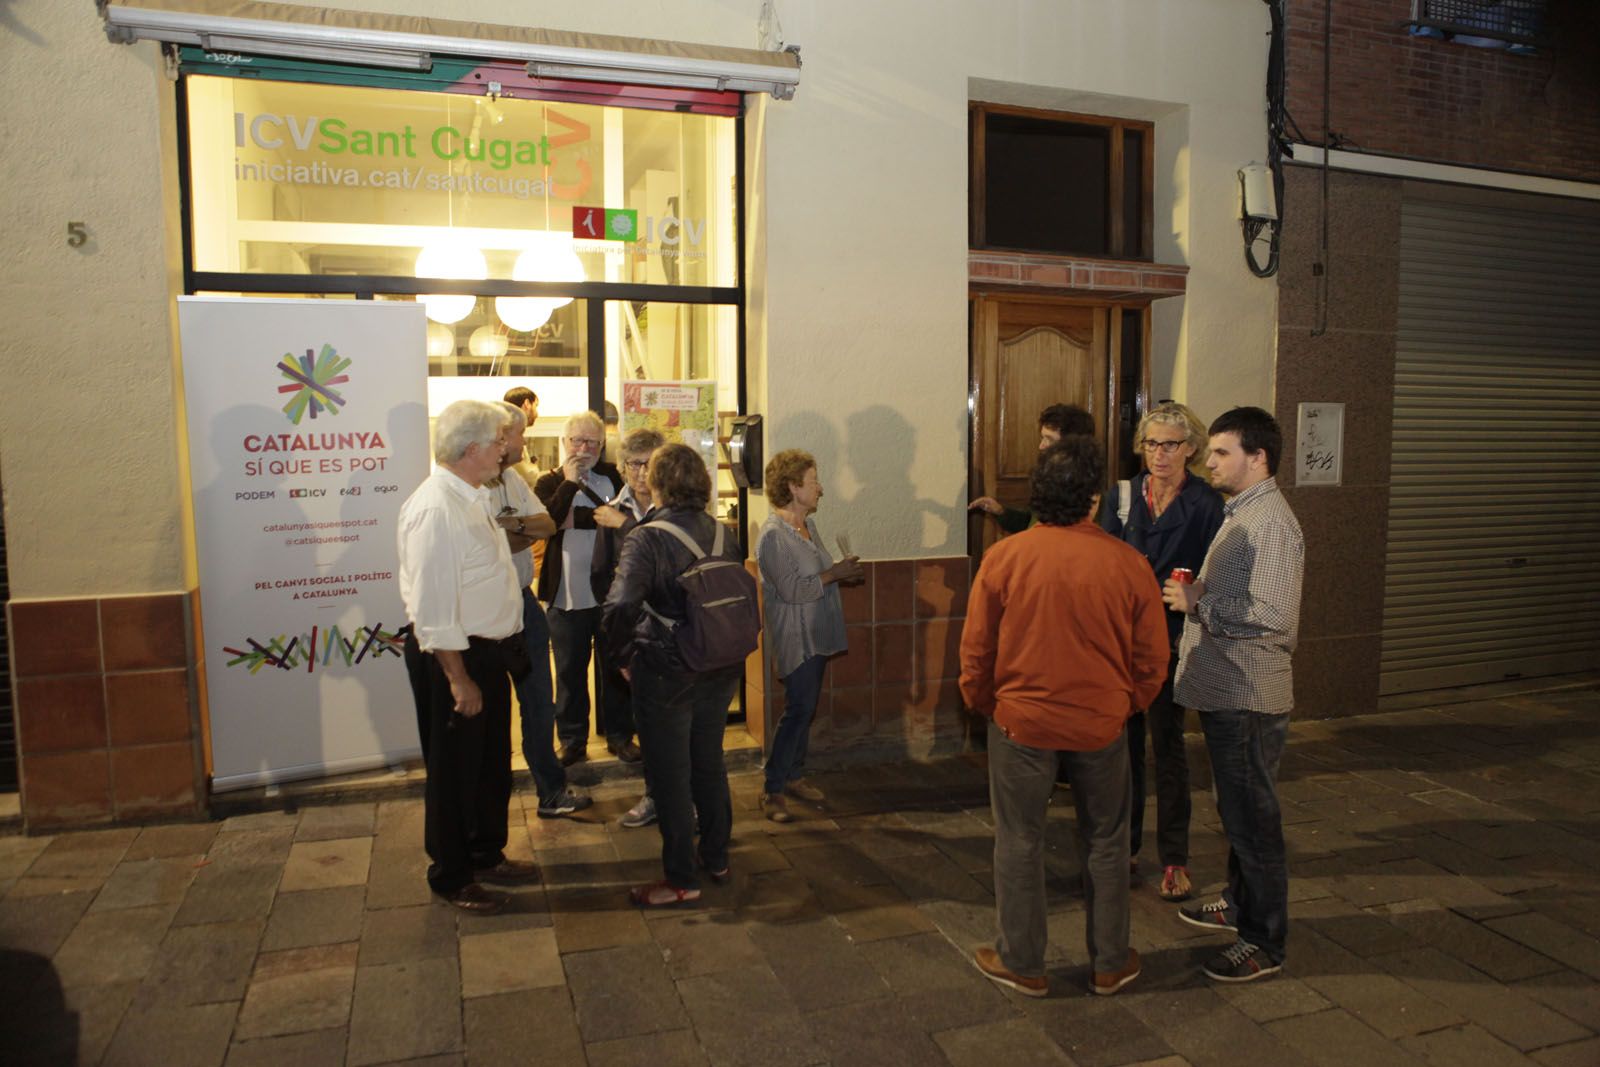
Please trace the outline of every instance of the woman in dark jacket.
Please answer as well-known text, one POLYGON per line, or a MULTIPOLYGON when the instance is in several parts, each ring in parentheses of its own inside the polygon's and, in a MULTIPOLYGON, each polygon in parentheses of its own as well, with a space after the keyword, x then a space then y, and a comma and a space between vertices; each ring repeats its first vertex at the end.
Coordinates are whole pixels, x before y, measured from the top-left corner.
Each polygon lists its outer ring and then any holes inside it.
MULTIPOLYGON (((1102 509, 1102 526, 1146 556, 1160 584, 1178 567, 1197 574, 1223 518, 1221 495, 1186 468, 1204 458, 1206 439, 1204 425, 1186 405, 1168 401, 1149 411, 1139 423, 1134 441, 1146 470, 1132 481, 1124 522, 1117 499, 1102 509)), ((1136 858, 1141 847, 1145 796, 1145 732, 1150 732, 1157 782, 1157 847, 1164 874, 1159 891, 1164 900, 1186 900, 1192 891, 1187 869, 1191 809, 1184 735, 1185 710, 1173 702, 1173 679, 1178 661, 1177 648, 1184 616, 1169 611, 1167 619, 1172 650, 1167 681, 1149 708, 1130 717, 1127 730, 1133 793, 1130 826, 1130 854, 1136 858)))
MULTIPOLYGON (((665 880, 633 889, 630 896, 639 906, 656 907, 699 900, 699 866, 717 883, 729 877, 728 850, 733 817, 723 751, 727 714, 742 675, 742 663, 698 673, 685 664, 666 620, 680 621, 686 617, 686 597, 677 579, 696 557, 669 531, 649 528, 651 523, 666 522, 678 527, 710 554, 719 526, 706 510, 711 494, 711 479, 702 458, 686 445, 668 444, 651 456, 646 477, 656 506, 624 539, 617 570, 605 603, 602 634, 614 662, 629 675, 649 790, 656 802, 665 880), (698 817, 698 856, 694 844, 698 817)), ((738 561, 739 547, 733 532, 723 529, 723 556, 738 561)))

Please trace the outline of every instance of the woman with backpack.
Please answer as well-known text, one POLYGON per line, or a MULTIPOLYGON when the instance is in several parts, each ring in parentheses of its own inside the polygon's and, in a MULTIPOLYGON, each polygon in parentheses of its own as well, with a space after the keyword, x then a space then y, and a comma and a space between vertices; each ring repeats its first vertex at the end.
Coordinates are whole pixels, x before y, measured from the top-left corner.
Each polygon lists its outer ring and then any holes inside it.
POLYGON ((742 676, 744 649, 734 648, 719 656, 682 639, 696 628, 686 572, 730 561, 749 586, 749 649, 759 628, 755 615, 754 586, 740 563, 738 539, 707 512, 712 484, 703 458, 684 444, 665 444, 650 457, 646 477, 655 507, 626 537, 604 608, 602 632, 608 651, 630 682, 649 791, 655 802, 662 843, 663 881, 633 888, 630 899, 641 907, 663 907, 700 899, 700 870, 718 884, 730 877, 728 851, 732 821, 730 793, 722 750, 728 711, 742 676), (708 669, 706 662, 728 661, 708 669))
POLYGON ((859 581, 864 573, 856 556, 848 555, 836 563, 818 534, 812 516, 824 495, 813 455, 794 448, 775 454, 764 469, 765 491, 772 509, 757 540, 757 559, 763 582, 766 644, 784 688, 784 710, 775 730, 759 803, 770 821, 782 823, 791 821, 785 793, 813 803, 822 801, 824 795, 803 778, 809 732, 820 694, 827 658, 848 649, 838 583, 859 581))

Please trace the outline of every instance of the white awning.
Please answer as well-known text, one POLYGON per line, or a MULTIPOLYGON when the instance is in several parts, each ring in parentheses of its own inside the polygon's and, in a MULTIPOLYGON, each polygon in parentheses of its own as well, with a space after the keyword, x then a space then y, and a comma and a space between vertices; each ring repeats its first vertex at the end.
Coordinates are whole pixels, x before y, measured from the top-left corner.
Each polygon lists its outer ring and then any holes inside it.
POLYGON ((147 40, 194 45, 215 52, 256 54, 416 70, 429 70, 434 55, 527 63, 530 76, 638 84, 713 91, 768 92, 780 99, 791 98, 798 84, 800 62, 797 48, 778 52, 508 26, 416 16, 403 16, 244 0, 100 0, 108 38, 119 43, 147 40))

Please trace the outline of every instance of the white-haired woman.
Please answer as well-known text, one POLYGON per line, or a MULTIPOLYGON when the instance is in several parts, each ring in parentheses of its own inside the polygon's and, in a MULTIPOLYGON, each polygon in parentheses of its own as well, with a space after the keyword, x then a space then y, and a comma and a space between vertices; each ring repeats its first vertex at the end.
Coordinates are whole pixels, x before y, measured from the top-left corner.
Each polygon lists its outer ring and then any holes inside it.
MULTIPOLYGON (((1146 469, 1132 481, 1125 521, 1114 506, 1103 510, 1104 527, 1146 556, 1161 584, 1179 567, 1197 574, 1223 517, 1221 496, 1203 479, 1189 474, 1188 467, 1204 458, 1207 437, 1204 425, 1187 405, 1168 401, 1147 412, 1138 425, 1134 443, 1146 469)), ((1150 734, 1156 772, 1158 853, 1164 870, 1159 895, 1172 902, 1187 899, 1192 891, 1187 870, 1191 808, 1184 738, 1184 709, 1173 702, 1173 677, 1178 662, 1177 643, 1182 631, 1183 615, 1169 612, 1167 618, 1172 650, 1167 681, 1148 709, 1134 715, 1128 722, 1128 742, 1132 776, 1133 800, 1130 825, 1130 854, 1135 860, 1141 848, 1145 795, 1145 733, 1150 734)))

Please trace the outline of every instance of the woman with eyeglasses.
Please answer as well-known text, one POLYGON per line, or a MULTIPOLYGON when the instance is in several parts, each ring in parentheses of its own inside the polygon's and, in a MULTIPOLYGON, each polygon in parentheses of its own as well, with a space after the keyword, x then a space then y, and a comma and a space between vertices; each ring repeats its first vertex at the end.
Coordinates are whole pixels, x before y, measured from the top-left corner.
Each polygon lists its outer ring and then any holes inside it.
MULTIPOLYGON (((1223 500, 1205 479, 1190 474, 1188 467, 1204 459, 1207 438, 1204 423, 1183 403, 1165 402, 1148 412, 1139 422, 1134 442, 1146 469, 1132 481, 1126 507, 1108 506, 1102 511, 1103 528, 1145 554, 1160 585, 1175 569, 1184 568, 1196 575, 1223 520, 1223 500)), ((1187 870, 1191 808, 1184 738, 1185 709, 1173 702, 1173 683, 1184 616, 1169 611, 1167 621, 1172 651, 1166 683, 1148 709, 1131 717, 1127 728, 1133 795, 1130 825, 1130 853, 1135 870, 1141 846, 1145 800, 1145 735, 1148 727, 1154 756, 1157 799, 1157 847, 1163 870, 1160 893, 1164 900, 1181 901, 1190 897, 1191 885, 1187 870)))

